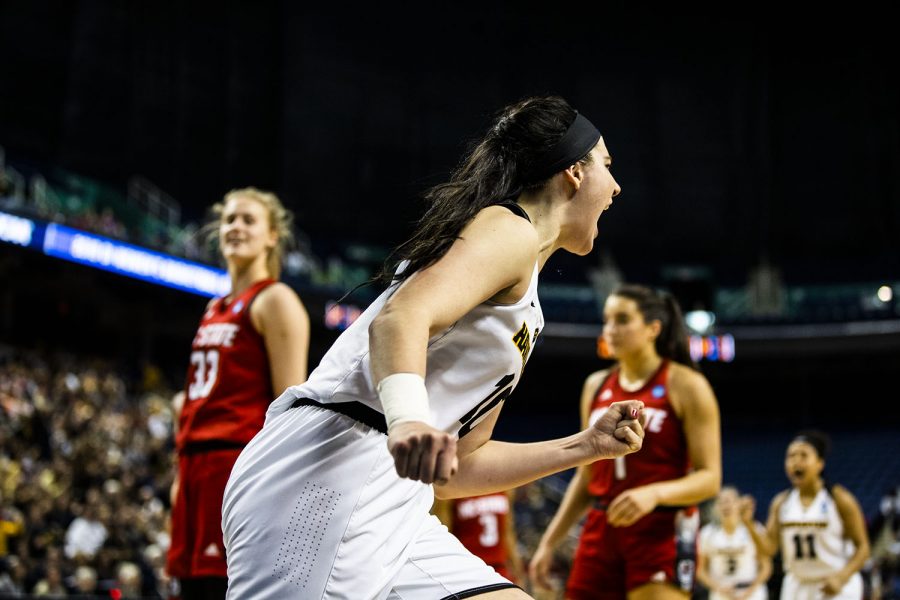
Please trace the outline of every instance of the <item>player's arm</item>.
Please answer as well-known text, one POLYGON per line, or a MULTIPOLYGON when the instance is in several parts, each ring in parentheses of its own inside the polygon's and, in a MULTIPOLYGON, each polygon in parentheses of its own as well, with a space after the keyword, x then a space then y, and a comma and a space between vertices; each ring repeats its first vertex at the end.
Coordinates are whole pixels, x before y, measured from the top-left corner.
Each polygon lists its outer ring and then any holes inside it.
MULTIPOLYGON (((757 570, 757 574, 746 592, 748 596, 757 588, 766 584, 771 576, 773 570, 771 557, 758 552, 756 554, 757 570)), ((760 534, 764 534, 764 529, 762 524, 758 522, 754 522, 752 528, 760 534)))
POLYGON ((780 545, 780 525, 778 514, 783 503, 790 492, 786 490, 778 494, 771 502, 765 528, 761 530, 756 527, 753 519, 754 505, 752 498, 742 497, 740 501, 740 511, 741 519, 751 536, 757 550, 758 555, 770 558, 776 554, 780 545))
POLYGON ((516 583, 521 586, 525 585, 526 577, 526 573, 521 555, 518 546, 514 512, 514 507, 515 497, 514 490, 508 490, 506 493, 509 503, 509 512, 507 516, 504 535, 502 537, 502 542, 505 546, 508 558, 507 563, 516 583))
POLYGON ((179 430, 181 414, 183 409, 186 398, 186 394, 184 390, 178 390, 172 397, 172 416, 173 434, 177 435, 179 430))
POLYGON ((836 484, 831 491, 844 526, 845 537, 852 541, 855 547, 855 552, 840 571, 826 579, 823 590, 827 594, 837 594, 853 574, 860 570, 870 555, 870 545, 863 515, 858 502, 851 492, 842 486, 836 484))
POLYGON ((719 587, 716 581, 712 577, 710 571, 710 558, 707 549, 707 537, 708 533, 705 528, 701 530, 698 542, 697 549, 698 558, 697 565, 696 577, 699 582, 710 591, 719 591, 719 587))
POLYGON ((650 484, 625 491, 611 502, 608 511, 608 522, 614 526, 629 526, 659 506, 690 506, 712 497, 720 490, 722 475, 721 456, 720 419, 718 404, 712 389, 705 377, 694 370, 674 364, 670 377, 670 392, 673 402, 681 407, 681 420, 692 470, 685 477, 650 484))
MULTIPOLYGON (((549 587, 549 570, 551 566, 553 553, 574 525, 584 516, 591 504, 591 498, 588 492, 588 485, 590 478, 590 465, 579 466, 568 486, 558 509, 542 537, 529 566, 530 576, 535 583, 545 589, 549 587)), ((580 401, 580 414, 582 429, 588 428, 590 409, 594 396, 609 374, 607 369, 590 374, 583 383, 580 401)))
POLYGON ((424 385, 427 344, 431 337, 444 331, 475 307, 491 299, 501 302, 516 302, 527 290, 538 254, 538 234, 529 222, 501 207, 488 207, 480 212, 465 228, 444 256, 431 265, 413 274, 398 287, 369 326, 369 342, 372 379, 376 384, 389 426, 388 444, 399 476, 428 483, 448 480, 456 468, 456 443, 453 437, 428 425, 428 400, 424 385))
POLYGON ((492 493, 520 486, 546 476, 603 459, 613 458, 640 450, 643 439, 643 429, 641 423, 643 403, 635 400, 613 403, 600 419, 587 429, 567 437, 533 443, 508 443, 489 439, 499 414, 499 409, 492 410, 477 427, 458 442, 459 472, 450 482, 434 486, 435 496, 443 498, 454 498, 492 493))
MULTIPOLYGON (((186 398, 186 394, 184 390, 180 390, 174 394, 172 399, 173 421, 173 434, 178 435, 181 414, 186 398)), ((174 505, 177 497, 180 484, 180 476, 177 461, 174 466, 174 473, 172 482, 170 486, 169 494, 170 504, 174 505)))
POLYGON ((453 501, 436 498, 432 507, 431 512, 433 514, 444 524, 451 533, 453 532, 453 501))
POLYGON ((286 284, 278 282, 264 289, 257 297, 251 306, 250 316, 254 326, 264 339, 270 366, 270 377, 275 397, 281 395, 287 387, 300 384, 306 381, 310 330, 309 316, 297 294, 286 284))

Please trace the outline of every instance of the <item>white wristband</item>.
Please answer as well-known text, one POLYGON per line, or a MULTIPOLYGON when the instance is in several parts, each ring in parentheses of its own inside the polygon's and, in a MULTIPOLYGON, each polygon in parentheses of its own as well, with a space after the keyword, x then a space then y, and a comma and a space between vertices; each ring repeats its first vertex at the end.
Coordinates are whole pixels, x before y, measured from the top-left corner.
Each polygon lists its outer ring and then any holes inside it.
POLYGON ((376 389, 384 410, 388 428, 398 423, 413 421, 418 421, 430 423, 430 412, 427 392, 423 377, 414 373, 394 373, 384 378, 377 384, 376 389))

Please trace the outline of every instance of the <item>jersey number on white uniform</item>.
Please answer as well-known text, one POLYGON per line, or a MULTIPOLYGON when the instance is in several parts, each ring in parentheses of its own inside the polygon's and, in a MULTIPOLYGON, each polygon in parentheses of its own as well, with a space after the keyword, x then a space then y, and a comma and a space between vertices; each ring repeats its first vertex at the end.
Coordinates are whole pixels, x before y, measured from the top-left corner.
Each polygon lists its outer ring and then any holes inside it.
POLYGON ((734 575, 737 570, 737 560, 734 556, 729 556, 726 560, 726 575, 734 575))
POLYGON ((194 400, 207 397, 210 393, 217 379, 219 362, 219 353, 216 349, 207 351, 198 351, 192 352, 190 359, 191 363, 194 367, 194 378, 189 387, 188 392, 188 400, 194 400))
POLYGON ((496 546, 499 541, 499 534, 498 519, 496 515, 491 513, 479 515, 479 521, 482 526, 482 531, 479 537, 480 544, 485 547, 491 547, 496 546))
POLYGON ((513 374, 508 374, 499 380, 495 385, 495 389, 482 401, 462 417, 459 421, 462 425, 457 435, 459 439, 467 434, 476 426, 481 422, 482 418, 498 404, 506 399, 513 390, 513 386, 509 385, 514 379, 513 374))
POLYGON ((809 534, 802 536, 799 534, 795 534, 793 538, 795 549, 795 559, 799 560, 806 559, 817 559, 814 542, 814 534, 809 534), (805 539, 806 552, 804 552, 804 541, 805 539))

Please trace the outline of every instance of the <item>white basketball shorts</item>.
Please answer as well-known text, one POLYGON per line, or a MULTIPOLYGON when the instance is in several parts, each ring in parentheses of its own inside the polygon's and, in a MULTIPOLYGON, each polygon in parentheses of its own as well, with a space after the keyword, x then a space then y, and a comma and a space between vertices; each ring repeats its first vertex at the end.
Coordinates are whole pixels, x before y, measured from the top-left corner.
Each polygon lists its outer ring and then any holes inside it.
POLYGON ((515 586, 463 547, 429 511, 434 499, 431 486, 398 477, 383 434, 344 415, 314 406, 302 406, 269 416, 265 426, 240 454, 225 490, 223 509, 223 530, 228 566, 228 600, 313 599, 433 600, 471 597, 481 593, 515 586))
POLYGON ((822 582, 801 582, 790 573, 786 573, 782 581, 780 596, 781 600, 861 600, 863 596, 863 584, 861 576, 857 573, 852 576, 838 594, 827 596, 821 592, 822 582))

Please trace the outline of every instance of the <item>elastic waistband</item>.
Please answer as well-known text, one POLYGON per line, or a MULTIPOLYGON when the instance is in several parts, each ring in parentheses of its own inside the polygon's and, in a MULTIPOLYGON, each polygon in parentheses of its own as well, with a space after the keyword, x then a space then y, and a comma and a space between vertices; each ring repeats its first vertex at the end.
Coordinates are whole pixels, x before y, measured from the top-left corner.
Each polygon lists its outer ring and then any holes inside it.
POLYGON ((189 442, 180 450, 180 454, 190 455, 221 450, 238 450, 243 449, 246 444, 241 442, 222 440, 204 440, 206 441, 189 442))
POLYGON ((383 414, 360 402, 327 403, 323 403, 307 398, 299 398, 292 403, 291 409, 303 406, 313 406, 333 411, 349 417, 378 431, 383 434, 387 435, 387 425, 383 414))

